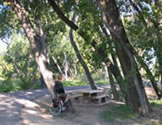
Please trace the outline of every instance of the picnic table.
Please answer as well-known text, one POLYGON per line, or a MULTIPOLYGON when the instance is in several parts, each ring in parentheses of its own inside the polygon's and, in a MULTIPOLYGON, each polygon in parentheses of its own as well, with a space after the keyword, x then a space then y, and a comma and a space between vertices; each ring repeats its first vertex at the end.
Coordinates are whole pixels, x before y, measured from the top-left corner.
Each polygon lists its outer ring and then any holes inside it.
POLYGON ((103 99, 105 103, 106 99, 106 96, 102 94, 103 90, 83 90, 79 91, 80 95, 81 93, 83 97, 83 103, 91 103, 95 101, 95 102, 100 103, 101 103, 103 99))
POLYGON ((71 91, 66 91, 66 94, 67 92, 70 97, 71 95, 71 97, 74 102, 82 104, 82 103, 85 104, 101 104, 101 105, 105 103, 107 101, 108 97, 108 92, 110 88, 108 87, 98 87, 98 89, 97 90, 85 89, 79 89, 71 91))
POLYGON ((102 94, 102 90, 83 90, 79 92, 83 94, 83 97, 87 98, 85 97, 87 97, 91 98, 100 94, 101 92, 102 94))

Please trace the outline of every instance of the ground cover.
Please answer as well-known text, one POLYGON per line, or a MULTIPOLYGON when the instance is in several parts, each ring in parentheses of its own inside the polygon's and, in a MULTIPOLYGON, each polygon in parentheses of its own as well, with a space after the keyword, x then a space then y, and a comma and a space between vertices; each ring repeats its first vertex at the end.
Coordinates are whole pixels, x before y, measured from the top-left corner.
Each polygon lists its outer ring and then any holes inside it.
MULTIPOLYGON (((55 122, 55 123, 59 122, 59 125, 63 125, 65 122, 68 125, 72 124, 73 125, 162 125, 162 104, 161 100, 152 100, 150 101, 153 108, 153 112, 149 114, 149 115, 147 118, 141 117, 139 115, 132 112, 129 107, 128 107, 124 104, 122 102, 110 101, 111 102, 107 104, 102 106, 82 105, 75 103, 74 102, 75 113, 69 112, 71 111, 64 112, 59 116, 52 116, 49 111, 48 108, 48 107, 50 103, 50 98, 48 95, 46 96, 35 100, 35 102, 45 109, 43 112, 46 114, 50 115, 51 118, 53 122, 51 124, 55 122)), ((36 119, 35 122, 37 122, 36 119)))

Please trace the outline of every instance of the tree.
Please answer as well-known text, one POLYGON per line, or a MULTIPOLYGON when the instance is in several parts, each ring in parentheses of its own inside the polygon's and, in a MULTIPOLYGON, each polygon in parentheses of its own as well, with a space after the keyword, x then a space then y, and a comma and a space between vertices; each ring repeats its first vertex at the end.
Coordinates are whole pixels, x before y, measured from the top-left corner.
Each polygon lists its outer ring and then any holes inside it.
MULTIPOLYGON (((134 32, 134 38, 135 36, 136 40, 137 41, 137 34, 139 33, 132 31, 136 31, 132 28, 136 27, 137 30, 139 26, 140 30, 141 28, 141 26, 144 30, 145 31, 141 30, 144 32, 140 32, 142 37, 140 41, 146 40, 145 41, 145 42, 135 42, 137 47, 141 49, 145 52, 145 57, 148 60, 146 61, 150 61, 153 58, 157 57, 157 67, 159 67, 154 76, 153 74, 146 63, 143 60, 134 49, 134 52, 138 61, 143 68, 145 69, 147 76, 150 80, 157 95, 159 99, 161 98, 162 94, 160 91, 160 89, 158 89, 157 84, 155 80, 156 76, 160 76, 161 78, 160 68, 162 64, 160 60, 161 60, 161 55, 162 55, 161 51, 159 51, 161 46, 160 29, 160 23, 158 23, 160 18, 160 11, 159 2, 156 1, 154 4, 154 2, 150 3, 148 0, 147 3, 150 8, 144 6, 142 2, 133 2, 132 0, 128 0, 130 1, 130 3, 136 12, 137 14, 135 15, 136 19, 135 18, 135 23, 131 24, 130 23, 128 27, 129 32, 131 29, 132 35, 134 32), (153 51, 152 48, 154 49, 154 54, 155 56, 152 56, 150 60, 150 52, 153 51), (155 8, 156 5, 156 10, 155 8), (147 53, 148 51, 148 54, 146 54, 147 53), (142 26, 141 25, 142 23, 142 26)), ((131 39, 133 40, 132 37, 131 39)))
POLYGON ((3 58, 6 63, 7 64, 3 64, 3 73, 5 80, 6 81, 11 80, 11 82, 13 78, 16 79, 21 80, 21 84, 19 84, 21 89, 26 89, 31 87, 32 83, 37 83, 34 81, 36 81, 38 74, 37 68, 35 63, 33 59, 31 56, 29 49, 29 43, 25 36, 20 37, 20 34, 14 33, 13 33, 11 37, 12 37, 11 41, 8 47, 7 46, 7 51, 3 56, 3 58), (8 68, 9 64, 12 68, 8 68), (25 48, 24 49, 24 44, 27 47, 25 48))
POLYGON ((117 7, 115 1, 111 0, 109 1, 103 0, 99 0, 97 1, 102 13, 102 17, 103 21, 106 26, 110 31, 112 35, 115 39, 118 45, 117 47, 116 45, 116 49, 120 62, 121 62, 123 71, 125 76, 128 80, 128 86, 129 96, 135 97, 129 101, 131 102, 131 103, 135 109, 135 111, 137 111, 145 116, 150 112, 150 108, 143 85, 141 78, 136 66, 136 62, 134 58, 134 56, 132 52, 128 46, 130 44, 121 21, 117 7), (129 76, 130 72, 134 74, 133 76, 129 76), (141 110, 139 110, 139 107, 141 107, 141 110), (139 97, 139 101, 138 99, 139 97), (135 93, 132 93, 133 92, 135 93))
MULTIPOLYGON (((86 73, 87 77, 89 81, 89 83, 92 89, 96 89, 96 87, 92 78, 89 71, 87 66, 86 65, 86 64, 83 60, 78 50, 77 46, 76 46, 72 36, 72 30, 77 30, 78 28, 78 26, 74 24, 75 23, 71 21, 66 17, 65 16, 61 11, 57 4, 56 5, 55 1, 51 0, 48 0, 50 5, 51 5, 61 19, 69 26, 70 26, 71 30, 70 33, 70 39, 73 47, 75 51, 78 58, 78 59, 83 67, 86 73)), ((84 38, 85 38, 82 34, 81 36, 84 38)))
POLYGON ((49 68, 48 58, 45 53, 44 51, 45 49, 46 51, 44 38, 45 36, 42 30, 41 31, 42 34, 41 35, 36 33, 32 24, 25 9, 22 4, 18 1, 17 0, 13 0, 12 5, 14 11, 17 16, 17 17, 21 23, 25 33, 30 42, 30 46, 37 65, 38 66, 41 73, 49 91, 53 98, 55 96, 53 91, 54 81, 53 77, 53 73, 49 68))
MULTIPOLYGON (((76 45, 73 38, 73 31, 71 28, 69 33, 71 44, 72 45, 79 60, 79 61, 84 69, 87 77, 91 86, 92 89, 97 89, 95 85, 94 86, 94 82, 91 76, 88 68, 81 55, 80 54, 80 53, 77 46, 76 45)), ((75 13, 74 13, 72 21, 75 21, 76 16, 75 13)))

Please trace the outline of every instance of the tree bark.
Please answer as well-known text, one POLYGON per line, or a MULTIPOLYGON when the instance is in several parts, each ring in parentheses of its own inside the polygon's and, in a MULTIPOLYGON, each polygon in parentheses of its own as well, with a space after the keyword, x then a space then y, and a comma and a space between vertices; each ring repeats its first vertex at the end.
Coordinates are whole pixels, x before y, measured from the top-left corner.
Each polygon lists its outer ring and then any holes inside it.
POLYGON ((44 79, 48 89, 52 97, 54 97, 55 96, 53 91, 54 81, 53 76, 53 72, 49 69, 49 65, 47 56, 44 52, 44 47, 42 41, 41 36, 40 36, 36 33, 30 20, 25 9, 21 3, 17 0, 13 0, 13 9, 19 20, 22 24, 22 26, 26 35, 29 40, 32 52, 32 53, 34 56, 35 60, 44 79))
POLYGON ((68 74, 69 66, 66 53, 64 51, 64 77, 66 81, 68 78, 68 74))
POLYGON ((48 0, 49 3, 55 11, 60 18, 70 27, 74 30, 76 31, 78 28, 78 27, 77 24, 76 26, 74 22, 69 20, 62 12, 59 7, 54 0, 48 0))
POLYGON ((111 89, 115 100, 119 100, 119 96, 117 92, 114 80, 110 69, 108 67, 108 72, 110 83, 111 89))
POLYGON ((104 80, 106 81, 107 79, 107 73, 108 75, 107 66, 104 64, 102 64, 102 75, 104 80))
POLYGON ((143 67, 147 74, 147 75, 150 80, 150 82, 151 82, 156 94, 158 97, 159 100, 162 96, 161 92, 159 91, 161 90, 159 90, 154 77, 152 73, 147 65, 143 60, 142 57, 141 58, 132 46, 130 47, 132 48, 134 55, 135 55, 137 60, 142 67, 143 67))
POLYGON ((78 74, 77 64, 75 60, 73 58, 73 62, 74 72, 74 76, 77 76, 78 74))
MULTIPOLYGON (((114 53, 114 50, 111 54, 114 64, 113 64, 109 58, 107 57, 106 56, 105 64, 107 64, 107 65, 110 69, 111 71, 118 83, 121 91, 124 97, 125 97, 125 94, 126 96, 125 89, 126 89, 123 85, 122 83, 124 80, 120 72, 119 67, 116 60, 114 53)), ((110 37, 110 35, 108 34, 106 29, 102 23, 100 26, 102 30, 105 35, 105 36, 110 37)), ((112 48, 114 48, 111 42, 108 42, 109 46, 112 48)), ((104 55, 100 52, 101 53, 97 53, 101 56, 104 55)), ((93 45, 93 46, 95 49, 97 48, 93 45)), ((125 98, 125 102, 127 99, 125 98)))
MULTIPOLYGON (((96 47, 96 42, 93 40, 92 44, 91 44, 97 53, 99 58, 101 56, 105 58, 105 60, 103 60, 107 67, 107 69, 110 69, 111 71, 111 72, 115 78, 120 88, 120 90, 124 98, 126 103, 127 103, 127 99, 128 100, 126 96, 127 95, 126 91, 126 87, 124 87, 123 82, 124 81, 119 69, 120 68, 116 65, 114 65, 108 57, 107 54, 104 53, 104 50, 101 49, 96 47)), ((109 36, 104 28, 101 26, 102 29, 106 36, 109 36)), ((107 43, 110 45, 111 47, 111 43, 107 43)), ((117 62, 116 63, 117 65, 117 62)))
MULTIPOLYGON (((96 52, 97 52, 99 58, 100 56, 105 57, 105 60, 103 60, 107 67, 107 68, 111 70, 111 72, 114 76, 117 81, 118 85, 119 83, 120 90, 124 97, 125 101, 126 103, 128 99, 126 97, 127 93, 126 95, 126 89, 123 85, 122 82, 123 84, 123 78, 118 67, 119 66, 114 65, 111 61, 107 56, 107 54, 105 55, 104 51, 99 48, 96 47, 96 43, 93 39, 92 45, 96 52)), ((108 44, 110 44, 109 42, 108 44)))
POLYGON ((144 88, 142 87, 143 85, 142 80, 139 79, 140 75, 137 69, 135 60, 131 50, 128 48, 129 42, 123 26, 120 18, 118 10, 116 4, 114 0, 97 0, 98 4, 102 12, 102 18, 104 23, 116 40, 117 43, 117 41, 119 42, 118 45, 120 46, 116 46, 116 50, 120 61, 121 62, 123 71, 125 76, 128 80, 128 90, 130 95, 128 96, 134 97, 134 99, 130 98, 131 99, 131 103, 135 109, 135 111, 137 111, 141 114, 145 116, 147 116, 150 111, 150 107, 146 95, 144 88), (132 73, 135 75, 131 76, 130 77, 130 73, 132 73), (139 75, 137 75, 138 73, 139 75), (135 93, 132 93, 133 92, 135 93))
POLYGON ((52 58, 57 67, 57 68, 62 76, 64 76, 63 73, 62 69, 61 68, 57 61, 57 60, 53 55, 52 58))

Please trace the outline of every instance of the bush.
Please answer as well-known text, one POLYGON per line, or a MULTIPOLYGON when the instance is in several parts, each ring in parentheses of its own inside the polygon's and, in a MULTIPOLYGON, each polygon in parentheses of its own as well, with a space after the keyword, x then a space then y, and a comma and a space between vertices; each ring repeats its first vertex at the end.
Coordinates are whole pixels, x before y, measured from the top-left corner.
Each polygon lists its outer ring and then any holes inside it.
POLYGON ((6 80, 2 82, 1 81, 0 88, 0 92, 5 92, 18 91, 19 89, 18 85, 13 83, 11 80, 6 80))
POLYGON ((13 80, 9 80, 1 81, 0 86, 0 92, 3 93, 9 92, 13 92, 21 90, 34 89, 40 88, 40 85, 38 80, 34 80, 33 82, 24 82, 20 80, 16 79, 11 79, 13 80))

